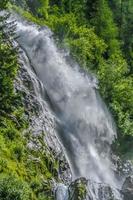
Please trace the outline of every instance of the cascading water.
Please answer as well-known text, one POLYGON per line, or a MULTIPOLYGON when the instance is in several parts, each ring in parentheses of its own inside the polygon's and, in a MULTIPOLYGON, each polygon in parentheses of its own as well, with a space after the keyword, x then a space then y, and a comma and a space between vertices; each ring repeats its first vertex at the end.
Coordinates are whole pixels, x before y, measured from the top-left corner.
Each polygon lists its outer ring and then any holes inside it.
MULTIPOLYGON (((59 51, 54 42, 51 31, 45 27, 42 28, 17 18, 17 34, 19 35, 18 42, 23 50, 25 51, 28 58, 37 75, 47 92, 56 117, 57 123, 58 136, 62 144, 72 171, 73 179, 84 177, 97 184, 90 184, 89 182, 92 195, 92 200, 107 200, 104 195, 99 197, 99 193, 96 195, 99 184, 108 184, 110 187, 119 188, 120 184, 115 176, 113 163, 111 162, 110 155, 110 147, 113 140, 116 135, 116 131, 111 117, 105 105, 102 101, 97 90, 97 80, 91 75, 87 74, 81 70, 77 64, 70 62, 66 53, 59 51)), ((115 199, 123 199, 114 191, 115 199)), ((65 199, 65 197, 58 197, 61 195, 57 195, 59 200, 65 199)))

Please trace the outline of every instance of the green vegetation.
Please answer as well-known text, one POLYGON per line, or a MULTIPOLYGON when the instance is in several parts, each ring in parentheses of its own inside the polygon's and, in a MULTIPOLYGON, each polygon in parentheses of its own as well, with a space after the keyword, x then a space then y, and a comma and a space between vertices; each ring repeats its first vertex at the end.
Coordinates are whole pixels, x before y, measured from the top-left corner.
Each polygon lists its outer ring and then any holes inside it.
POLYGON ((96 74, 99 80, 100 87, 100 91, 115 119, 118 129, 118 139, 116 142, 116 150, 122 154, 128 154, 128 153, 133 145, 133 90, 132 63, 132 56, 133 52, 132 41, 133 41, 132 28, 133 5, 131 0, 126 1, 124 0, 120 2, 103 0, 94 0, 96 1, 89 0, 85 1, 79 0, 74 1, 72 0, 65 0, 55 1, 52 0, 48 1, 43 1, 43 6, 40 1, 40 5, 43 7, 38 9, 45 9, 45 14, 41 13, 41 17, 31 12, 25 11, 21 8, 13 7, 25 17, 30 20, 41 25, 45 24, 45 25, 49 26, 60 39, 61 43, 70 49, 72 55, 85 69, 90 70, 96 74), (47 17, 45 16, 47 11, 47 17), (130 137, 130 142, 128 141, 130 137))
POLYGON ((10 176, 6 177, 8 176, 2 178, 1 180, 0 178, 0 199, 3 200, 9 200, 13 199, 20 200, 29 200, 30 198, 30 193, 29 188, 27 184, 14 178, 14 177, 10 175, 10 176))
POLYGON ((73 181, 69 187, 69 191, 68 189, 69 193, 69 198, 67 199, 72 200, 85 200, 87 196, 87 181, 83 178, 79 179, 77 179, 74 183, 73 181))
MULTIPOLYGON (((4 0, 0 2, 0 11, 6 8, 8 2, 8 8, 12 8, 18 12, 29 20, 41 25, 45 25, 49 26, 60 40, 61 45, 69 48, 72 56, 77 62, 87 70, 94 72, 98 77, 101 94, 113 115, 118 129, 118 139, 115 143, 114 148, 118 153, 124 157, 129 158, 133 160, 133 151, 132 153, 133 144, 133 65, 133 4, 132 0, 124 0, 120 1, 112 0, 58 0, 35 0, 33 3, 31 0, 11 1, 4 0), (15 6, 11 2, 16 2, 15 6)), ((28 129, 28 120, 25 115, 25 112, 20 93, 14 91, 14 81, 17 75, 19 69, 18 58, 18 50, 12 46, 14 37, 15 23, 5 23, 8 17, 8 13, 0 17, 0 199, 5 200, 11 199, 22 200, 30 199, 39 200, 52 199, 51 186, 51 178, 57 179, 57 171, 58 165, 43 143, 43 152, 33 149, 28 148, 29 141, 36 142, 41 145, 43 138, 34 138, 27 130, 26 134, 24 130, 28 129)))
MULTIPOLYGON (((58 165, 53 156, 48 150, 43 141, 44 133, 41 135, 35 138, 33 136, 28 130, 29 124, 28 119, 25 113, 25 108, 24 108, 21 94, 16 90, 14 88, 14 82, 17 75, 19 69, 18 58, 18 48, 13 46, 13 41, 15 37, 15 22, 9 23, 6 22, 9 16, 7 13, 0 17, 0 200, 12 200, 10 199, 18 200, 38 200, 53 199, 51 181, 53 177, 57 180, 58 178, 57 173, 58 165), (27 144, 31 144, 32 142, 33 148, 32 148, 27 144), (41 151, 39 150, 41 146, 41 151)), ((0 10, 6 9, 7 1, 2 1, 0 4, 0 10)))

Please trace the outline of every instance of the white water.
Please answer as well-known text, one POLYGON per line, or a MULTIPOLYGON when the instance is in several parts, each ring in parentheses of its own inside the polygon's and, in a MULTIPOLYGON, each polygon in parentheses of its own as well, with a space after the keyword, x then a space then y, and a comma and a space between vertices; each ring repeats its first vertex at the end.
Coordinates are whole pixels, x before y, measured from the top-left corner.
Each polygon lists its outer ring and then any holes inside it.
MULTIPOLYGON (((17 33, 19 36, 18 42, 24 50, 28 56, 28 58, 38 77, 48 93, 52 106, 57 117, 58 129, 58 136, 62 143, 72 171, 73 179, 80 177, 84 177, 98 183, 107 184, 113 187, 119 187, 119 184, 114 174, 113 169, 114 167, 110 159, 110 146, 116 134, 116 130, 111 117, 105 105, 102 101, 97 90, 97 81, 92 75, 88 75, 80 70, 79 66, 76 64, 70 64, 68 61, 68 57, 64 52, 60 52, 56 46, 50 30, 46 28, 40 28, 32 24, 18 20, 17 23, 17 33)), ((97 184, 91 191, 93 200, 98 200, 98 194, 96 194, 97 188, 97 184)), ((58 196, 57 200, 66 199, 61 194, 65 189, 62 188, 61 192, 58 196)), ((38 96, 40 99, 40 90, 38 96)), ((105 199, 103 198, 99 200, 105 199)))

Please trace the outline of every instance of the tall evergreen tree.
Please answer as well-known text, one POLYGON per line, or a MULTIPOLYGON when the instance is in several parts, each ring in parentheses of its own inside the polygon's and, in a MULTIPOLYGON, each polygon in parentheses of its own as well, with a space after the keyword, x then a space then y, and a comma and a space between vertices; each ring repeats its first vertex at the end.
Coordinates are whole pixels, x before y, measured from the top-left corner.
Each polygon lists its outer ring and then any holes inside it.
POLYGON ((91 0, 87 0, 86 15, 87 16, 89 21, 95 28, 96 32, 101 38, 105 40, 106 44, 108 45, 108 49, 107 56, 111 55, 112 54, 119 49, 119 43, 117 39, 118 37, 118 31, 117 27, 114 22, 113 17, 113 15, 108 3, 106 0, 97 0, 93 1, 91 0))
POLYGON ((57 0, 59 1, 55 0, 51 0, 50 3, 51 6, 55 5, 59 7, 61 13, 65 14, 66 13, 71 13, 76 14, 77 18, 81 20, 79 21, 83 21, 85 17, 85 16, 86 0, 57 0))
POLYGON ((131 0, 125 0, 117 1, 113 0, 108 2, 110 2, 110 4, 111 8, 114 14, 114 18, 119 30, 119 39, 121 42, 121 46, 124 54, 127 60, 130 67, 130 69, 129 67, 131 74, 133 71, 133 36, 133 1, 131 0))

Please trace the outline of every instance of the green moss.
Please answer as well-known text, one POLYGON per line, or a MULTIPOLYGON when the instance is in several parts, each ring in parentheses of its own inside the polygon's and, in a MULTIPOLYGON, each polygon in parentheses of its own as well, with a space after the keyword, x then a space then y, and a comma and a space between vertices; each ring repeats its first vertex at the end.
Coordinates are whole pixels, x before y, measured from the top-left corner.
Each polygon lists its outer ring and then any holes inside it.
POLYGON ((87 191, 87 181, 83 178, 79 179, 78 178, 75 182, 71 183, 70 187, 69 185, 69 199, 72 200, 84 200, 86 199, 87 191))

